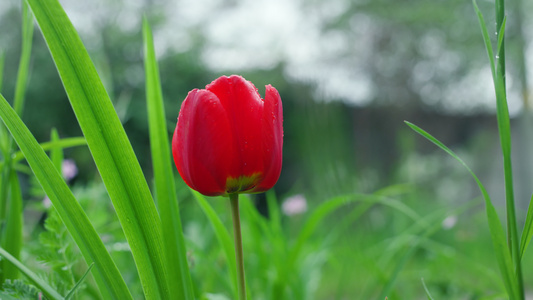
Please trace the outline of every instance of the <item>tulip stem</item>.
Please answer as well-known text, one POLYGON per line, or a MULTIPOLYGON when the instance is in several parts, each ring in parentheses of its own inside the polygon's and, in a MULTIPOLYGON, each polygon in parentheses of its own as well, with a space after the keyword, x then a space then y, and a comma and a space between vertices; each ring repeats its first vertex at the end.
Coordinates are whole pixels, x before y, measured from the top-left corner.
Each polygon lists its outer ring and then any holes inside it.
POLYGON ((239 300, 246 300, 246 292, 245 281, 244 266, 243 255, 242 240, 239 209, 238 195, 237 193, 233 193, 229 195, 231 206, 233 223, 234 239, 236 257, 238 286, 239 300))

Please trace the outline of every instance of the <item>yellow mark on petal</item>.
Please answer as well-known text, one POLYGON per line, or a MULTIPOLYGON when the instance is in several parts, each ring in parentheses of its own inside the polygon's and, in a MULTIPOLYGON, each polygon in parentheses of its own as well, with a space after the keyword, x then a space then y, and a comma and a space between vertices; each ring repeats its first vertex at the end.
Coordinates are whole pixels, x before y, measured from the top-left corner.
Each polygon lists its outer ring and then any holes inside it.
POLYGON ((253 188, 258 184, 261 178, 262 174, 261 172, 251 174, 250 176, 241 176, 237 178, 232 177, 228 177, 226 183, 226 193, 229 194, 233 193, 244 192, 253 188))

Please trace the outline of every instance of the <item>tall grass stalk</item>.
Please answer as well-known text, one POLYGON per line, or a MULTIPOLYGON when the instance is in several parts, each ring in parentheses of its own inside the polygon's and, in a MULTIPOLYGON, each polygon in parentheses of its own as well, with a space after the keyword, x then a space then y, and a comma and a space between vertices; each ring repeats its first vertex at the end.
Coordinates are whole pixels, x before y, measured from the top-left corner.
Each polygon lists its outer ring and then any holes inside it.
MULTIPOLYGON (((487 192, 479 180, 463 161, 458 158, 454 153, 438 140, 411 123, 407 123, 411 128, 434 143, 449 154, 460 161, 469 171, 476 181, 486 201, 487 217, 497 260, 508 295, 512 299, 524 299, 524 291, 521 264, 521 257, 524 247, 520 247, 520 239, 518 235, 514 196, 511 155, 511 133, 509 112, 506 93, 505 72, 505 43, 504 36, 506 22, 504 0, 495 0, 497 47, 495 56, 484 18, 475 0, 473 0, 473 6, 477 14, 491 69, 496 97, 497 117, 498 129, 503 158, 505 192, 506 196, 506 217, 507 233, 506 244, 498 216, 487 192)), ((527 243, 531 237, 528 235, 521 243, 527 243)), ((524 233, 529 232, 525 229, 524 233)))
POLYGON ((155 190, 161 221, 165 250, 169 284, 173 296, 180 299, 193 300, 194 296, 192 281, 190 276, 178 201, 175 188, 168 134, 166 126, 164 104, 155 52, 151 30, 148 22, 145 17, 143 24, 144 56, 146 85, 146 96, 150 136, 150 145, 152 156, 155 190))
POLYGON ((524 251, 531 238, 530 227, 533 214, 528 212, 525 229, 521 239, 518 235, 514 196, 513 180, 511 156, 511 130, 506 91, 505 73, 505 41, 504 36, 506 22, 504 0, 495 0, 497 46, 495 55, 488 30, 482 14, 475 0, 473 0, 473 6, 477 14, 491 69, 496 97, 497 117, 498 129, 503 158, 504 180, 506 200, 506 220, 507 234, 506 241, 501 227, 499 218, 485 189, 473 172, 449 149, 433 137, 413 124, 407 123, 411 128, 431 141, 457 159, 467 168, 476 181, 486 201, 487 216, 498 263, 507 292, 511 299, 524 299, 524 288, 522 274, 521 258, 524 251))
MULTIPOLYGON (((520 238, 518 235, 514 194, 512 163, 511 158, 511 131, 506 89, 505 37, 505 26, 506 22, 505 11, 505 0, 495 0, 495 7, 497 46, 495 58, 493 58, 491 42, 487 38, 486 34, 483 34, 487 51, 493 72, 493 79, 496 97, 497 111, 497 118, 500 141, 503 156, 506 205, 507 242, 510 250, 517 279, 521 299, 524 299, 524 290, 521 266, 520 247, 520 238)), ((478 14, 482 32, 487 32, 486 26, 475 0, 473 0, 474 6, 478 14)))
MULTIPOLYGON (((22 246, 22 226, 23 222, 22 211, 22 198, 18 179, 13 167, 12 152, 16 150, 14 141, 9 135, 3 124, 0 124, 0 133, 3 135, 0 138, 0 150, 4 159, 4 163, 0 169, 0 229, 4 223, 5 227, 0 234, 0 245, 3 247, 16 259, 20 258, 20 253, 22 246)), ((27 4, 23 2, 22 9, 22 37, 21 54, 18 68, 13 107, 17 114, 21 115, 23 110, 25 95, 29 74, 29 64, 31 56, 33 33, 33 17, 27 4)), ((16 279, 18 276, 18 270, 9 261, 2 261, 0 264, 0 286, 7 279, 16 279)), ((1 90, 3 76, 4 54, 0 53, 0 88, 1 90)))

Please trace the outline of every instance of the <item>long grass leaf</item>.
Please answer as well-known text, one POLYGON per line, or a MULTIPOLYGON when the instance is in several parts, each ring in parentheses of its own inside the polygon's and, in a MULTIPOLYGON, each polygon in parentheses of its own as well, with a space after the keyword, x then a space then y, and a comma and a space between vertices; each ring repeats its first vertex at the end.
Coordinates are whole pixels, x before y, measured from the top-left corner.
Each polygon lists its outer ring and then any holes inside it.
POLYGON ((63 179, 46 154, 39 145, 31 133, 6 100, 0 94, 0 117, 3 121, 26 158, 36 177, 59 214, 65 225, 74 239, 88 264, 94 262, 96 271, 94 276, 104 299, 132 299, 128 289, 122 277, 100 238, 79 203, 75 198, 63 179))
MULTIPOLYGON (((15 90, 15 99, 13 105, 17 114, 21 115, 22 111, 28 78, 30 57, 31 55, 33 32, 33 18, 27 5, 23 2, 22 9, 22 37, 21 54, 18 69, 15 90)), ((0 141, 5 163, 1 171, 3 177, 0 181, 0 222, 5 220, 6 216, 6 209, 8 205, 7 191, 9 190, 9 180, 12 167, 11 152, 14 145, 14 140, 10 139, 4 127, 0 126, 0 130, 2 141, 0 141)), ((2 53, 1 63, 2 70, 0 71, 3 75, 4 56, 2 53)))
POLYGON ((427 287, 423 278, 421 278, 421 281, 425 292, 428 299, 429 300, 434 300, 434 299, 431 295, 431 293, 430 293, 428 288, 427 287))
POLYGON ((504 17, 503 21, 499 30, 498 31, 498 38, 497 49, 496 53, 500 53, 504 44, 505 29, 507 17, 504 17))
POLYGON ((269 216, 271 227, 274 231, 276 235, 280 235, 282 234, 281 223, 281 218, 279 206, 277 200, 277 199, 273 190, 271 190, 266 193, 266 197, 269 216))
POLYGON ((323 203, 318 208, 314 209, 312 214, 306 220, 300 233, 299 234, 295 243, 289 254, 289 261, 293 262, 297 259, 304 244, 317 228, 322 221, 333 212, 344 205, 351 203, 358 202, 378 203, 389 206, 403 213, 407 216, 414 220, 418 220, 421 218, 414 211, 401 202, 383 196, 363 194, 353 193, 354 194, 343 195, 333 198, 323 203))
MULTIPOLYGON (((56 147, 52 149, 50 155, 51 160, 56 169, 61 173, 62 171, 62 164, 64 157, 63 153, 62 148, 56 147)), ((59 135, 56 129, 54 127, 51 132, 51 142, 56 144, 59 140, 59 135)))
POLYGON ((68 293, 65 297, 65 300, 68 300, 72 298, 80 287, 81 287, 81 284, 89 274, 93 267, 94 267, 94 263, 92 263, 88 268, 81 278, 80 278, 74 286, 68 293))
POLYGON ((224 252, 228 263, 228 267, 230 275, 233 285, 233 294, 234 298, 237 298, 237 278, 236 261, 235 252, 234 248, 233 241, 228 231, 214 210, 211 206, 207 201, 204 196, 197 192, 193 190, 191 190, 195 198, 214 229, 217 239, 224 252))
POLYGON ((497 213, 484 186, 475 174, 462 159, 457 156, 453 151, 428 133, 412 123, 406 121, 405 123, 413 130, 439 147, 455 159, 466 168, 477 184, 484 198, 491 237, 495 251, 496 257, 507 292, 511 299, 520 299, 520 286, 514 271, 512 258, 509 249, 506 244, 506 240, 504 231, 497 213))
POLYGON ((18 115, 22 115, 24 104, 25 95, 29 72, 29 66, 31 54, 33 35, 33 18, 27 4, 24 2, 22 6, 22 47, 21 54, 17 76, 15 91, 14 103, 13 106, 18 115))
MULTIPOLYGON (((8 211, 6 225, 2 234, 2 247, 14 257, 19 260, 22 247, 23 235, 23 214, 22 195, 18 178, 16 172, 12 170, 9 178, 10 186, 10 194, 9 209, 8 211)), ((2 273, 1 276, 2 282, 7 279, 11 279, 12 280, 18 278, 18 269, 8 261, 0 261, 2 273)))
MULTIPOLYGON (((0 125, 0 154, 5 157, 6 156, 10 155, 10 149, 8 149, 9 141, 9 133, 8 135, 7 130, 5 127, 1 122, 0 125)), ((3 84, 4 72, 5 56, 5 52, 1 47, 0 49, 0 93, 2 93, 3 84)))
POLYGON ((533 236, 533 194, 532 196, 529 205, 524 227, 521 238, 520 249, 520 258, 522 258, 533 236))
MULTIPOLYGON (((41 143, 40 145, 44 151, 52 150, 57 148, 62 149, 79 146, 86 146, 87 144, 85 138, 81 137, 75 137, 71 138, 65 138, 53 141, 41 143)), ((12 157, 14 163, 18 162, 24 159, 24 155, 21 151, 17 151, 12 157)))
POLYGON ((4 249, 0 247, 0 255, 14 265, 34 284, 40 289, 47 298, 55 300, 63 300, 64 298, 56 291, 51 287, 43 280, 24 265, 14 257, 11 255, 4 249))
POLYGON ((167 269, 170 283, 171 294, 180 299, 194 299, 193 288, 188 266, 186 250, 181 221, 179 206, 175 189, 174 179, 168 134, 166 126, 164 106, 158 69, 151 30, 147 20, 143 20, 144 55, 147 107, 149 124, 151 153, 155 185, 155 193, 161 218, 162 230, 165 247, 167 269))
POLYGON ((473 4, 476 14, 477 14, 479 23, 481 27, 482 34, 490 64, 493 79, 494 78, 496 78, 496 70, 494 56, 490 38, 483 15, 480 10, 477 4, 476 0, 473 0, 473 4))
POLYGON ((488 31, 482 15, 475 1, 473 0, 474 7, 478 15, 480 25, 485 42, 485 46, 489 54, 489 61, 491 66, 496 97, 497 111, 497 120, 500 140, 503 157, 505 192, 506 197, 507 231, 507 238, 516 275, 520 297, 517 299, 524 299, 524 291, 521 266, 520 249, 515 208, 513 178, 511 154, 511 134, 509 113, 506 95, 505 68, 505 45, 504 40, 506 19, 505 14, 504 0, 495 0, 497 39, 496 66, 492 54, 492 47, 486 36, 488 31))
MULTIPOLYGON (((391 274, 383 285, 384 287, 378 299, 382 299, 391 292, 401 271, 402 271, 409 260, 421 243, 426 240, 437 232, 442 228, 442 221, 446 218, 449 213, 446 209, 428 214, 418 220, 409 228, 400 234, 392 241, 386 241, 387 247, 381 247, 381 251, 386 254, 380 257, 381 262, 385 257, 387 268, 393 270, 391 274), (394 255, 403 251, 403 254, 397 259, 394 255), (393 268, 388 266, 391 261, 394 266, 393 268)), ((470 201, 452 209, 452 214, 459 215, 476 205, 478 201, 470 201)))
POLYGON ((0 93, 2 92, 3 82, 4 67, 5 59, 5 54, 4 50, 0 48, 0 93))
POLYGON ((128 138, 105 89, 89 56, 80 38, 65 12, 57 0, 42 1, 38 0, 27 0, 36 18, 53 58, 70 101, 97 167, 112 201, 132 252, 146 298, 170 298, 166 270, 160 219, 148 186, 128 138))

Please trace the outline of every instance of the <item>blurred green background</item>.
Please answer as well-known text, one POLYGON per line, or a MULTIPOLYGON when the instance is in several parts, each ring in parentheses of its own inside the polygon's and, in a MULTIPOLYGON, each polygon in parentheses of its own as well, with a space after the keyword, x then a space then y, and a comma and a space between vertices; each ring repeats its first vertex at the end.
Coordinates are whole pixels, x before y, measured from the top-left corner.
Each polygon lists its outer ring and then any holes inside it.
MULTIPOLYGON (((173 131, 181 102, 192 88, 202 88, 220 75, 240 74, 255 84, 262 95, 266 84, 272 84, 280 92, 284 107, 284 167, 275 191, 280 203, 293 195, 301 195, 307 200, 308 212, 328 199, 350 193, 380 193, 400 201, 422 218, 442 210, 445 222, 423 226, 438 225, 438 229, 411 248, 409 243, 396 245, 398 237, 423 236, 423 232, 409 233, 409 228, 417 221, 386 205, 377 205, 347 224, 339 238, 330 240, 330 230, 349 218, 354 205, 336 212, 322 223, 314 237, 316 248, 310 248, 309 254, 326 249, 327 257, 313 269, 319 272, 310 284, 317 285, 312 294, 318 299, 372 299, 394 277, 395 263, 407 257, 397 276, 392 296, 403 299, 423 294, 420 278, 424 278, 431 291, 442 299, 483 299, 498 296, 502 289, 493 255, 479 192, 468 174, 457 162, 410 130, 402 121, 407 120, 425 129, 457 152, 474 170, 487 187, 497 208, 503 208, 504 189, 502 164, 496 125, 494 93, 486 53, 471 1, 447 0, 276 0, 270 1, 200 0, 141 0, 127 1, 111 0, 77 1, 67 0, 61 2, 82 38, 106 86, 147 177, 151 178, 151 170, 145 97, 141 26, 143 15, 150 20, 154 34, 166 107, 169 137, 173 131), (454 210, 465 203, 475 203, 463 211, 454 210)), ((521 229, 533 187, 532 128, 528 99, 532 65, 533 1, 508 1, 506 35, 509 107, 512 119, 515 183, 519 222, 521 229)), ((26 105, 23 119, 39 141, 48 141, 52 127, 56 127, 61 137, 82 136, 41 33, 35 30, 26 105)), ((6 57, 2 92, 8 100, 13 97, 21 43, 21 17, 19 0, 0 1, 0 46, 6 57)), ((75 161, 80 171, 72 184, 85 192, 100 181, 87 147, 78 147, 65 150, 66 157, 75 161)), ((184 191, 181 199, 185 232, 192 241, 195 233, 205 237, 206 221, 188 194, 184 191)), ((283 223, 289 239, 302 223, 302 216, 286 215, 283 223)), ((478 1, 488 24, 494 24, 492 2, 478 1)), ((533 288, 533 272, 525 268, 526 289, 533 288)), ((215 293, 224 290, 214 283, 205 285, 215 293)), ((27 188, 27 199, 41 201, 27 188)), ((260 201, 257 206, 264 214, 266 205, 260 201)))

